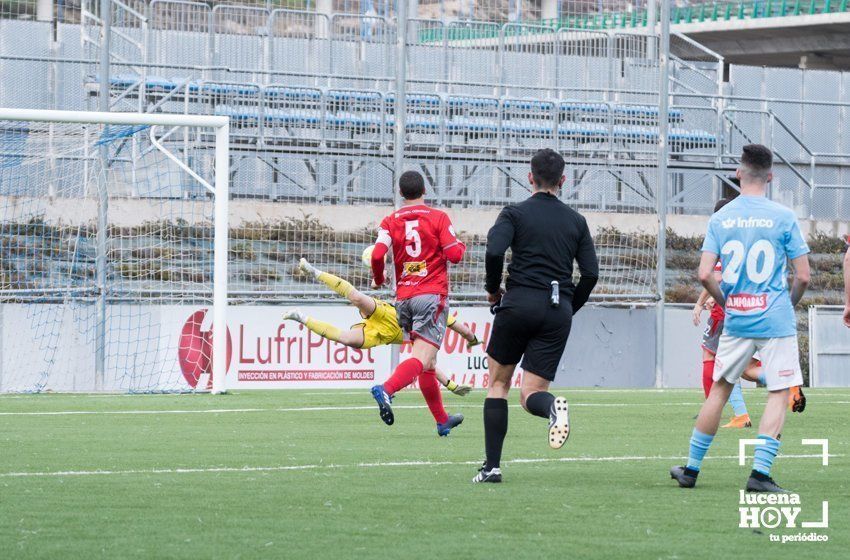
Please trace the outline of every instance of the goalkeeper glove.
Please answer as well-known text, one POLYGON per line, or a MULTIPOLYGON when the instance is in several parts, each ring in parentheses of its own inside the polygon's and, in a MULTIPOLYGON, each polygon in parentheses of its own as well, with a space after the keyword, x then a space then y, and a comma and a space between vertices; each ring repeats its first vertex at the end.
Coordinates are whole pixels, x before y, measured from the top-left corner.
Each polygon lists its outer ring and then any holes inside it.
POLYGON ((472 348, 478 345, 482 344, 482 341, 478 339, 476 335, 473 334, 473 337, 471 341, 468 341, 468 348, 472 348))
POLYGON ((448 390, 459 396, 465 396, 470 392, 472 388, 470 385, 458 384, 453 380, 449 380, 446 386, 448 390))

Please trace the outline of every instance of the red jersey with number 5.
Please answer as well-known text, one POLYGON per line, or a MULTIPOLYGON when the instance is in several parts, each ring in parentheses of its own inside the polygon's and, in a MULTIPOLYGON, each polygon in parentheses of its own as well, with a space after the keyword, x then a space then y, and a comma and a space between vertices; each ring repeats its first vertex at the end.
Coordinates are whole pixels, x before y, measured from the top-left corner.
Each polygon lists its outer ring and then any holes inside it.
MULTIPOLYGON (((380 225, 374 254, 382 255, 379 263, 383 264, 383 254, 387 251, 380 246, 392 248, 398 301, 420 295, 427 294, 448 295, 448 275, 447 262, 459 262, 466 248, 457 238, 450 220, 446 213, 422 204, 403 207, 383 219, 380 225)), ((383 280, 383 270, 376 270, 377 263, 373 257, 373 271, 378 281, 383 280)))

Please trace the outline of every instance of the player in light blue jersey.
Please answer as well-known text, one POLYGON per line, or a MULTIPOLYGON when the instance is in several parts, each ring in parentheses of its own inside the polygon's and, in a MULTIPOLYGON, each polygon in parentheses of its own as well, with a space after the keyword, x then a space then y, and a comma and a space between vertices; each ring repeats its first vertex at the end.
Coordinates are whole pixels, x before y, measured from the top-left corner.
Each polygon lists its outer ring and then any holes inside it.
POLYGON ((719 305, 723 305, 727 314, 716 357, 712 388, 701 410, 691 437, 689 458, 686 466, 673 467, 669 474, 683 487, 694 487, 703 460, 718 429, 723 408, 732 390, 756 351, 760 354, 769 395, 759 426, 759 445, 755 446, 753 468, 745 488, 750 492, 784 492, 769 475, 780 446, 779 437, 784 424, 790 388, 802 384, 794 307, 802 297, 810 281, 809 252, 793 211, 765 198, 766 186, 772 179, 772 152, 764 146, 751 144, 744 147, 737 175, 741 183, 741 195, 712 216, 709 222, 699 269, 700 281, 719 305), (789 260, 796 274, 789 292, 787 283, 787 265, 789 260), (715 279, 714 270, 719 257, 722 267, 721 282, 715 279))

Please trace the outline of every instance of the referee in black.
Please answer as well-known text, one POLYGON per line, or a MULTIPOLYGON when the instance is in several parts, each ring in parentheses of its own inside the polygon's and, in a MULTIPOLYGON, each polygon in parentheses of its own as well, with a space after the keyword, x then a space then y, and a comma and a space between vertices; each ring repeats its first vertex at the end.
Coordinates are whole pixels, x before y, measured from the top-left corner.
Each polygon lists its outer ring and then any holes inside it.
POLYGON ((570 433, 567 401, 548 392, 550 383, 554 380, 570 331, 572 316, 586 303, 598 278, 598 263, 591 235, 584 217, 558 199, 558 194, 565 180, 563 158, 552 149, 543 149, 533 156, 528 177, 534 194, 520 204, 505 207, 489 232, 486 251, 486 292, 496 315, 487 350, 489 365, 489 385, 484 411, 486 461, 472 482, 501 482, 500 462, 503 444, 508 428, 508 393, 516 366, 522 360, 521 406, 529 413, 549 420, 549 444, 553 449, 562 447, 570 433), (505 251, 509 248, 513 251, 505 291, 501 289, 505 251), (578 264, 581 277, 576 286, 572 281, 574 259, 578 264))

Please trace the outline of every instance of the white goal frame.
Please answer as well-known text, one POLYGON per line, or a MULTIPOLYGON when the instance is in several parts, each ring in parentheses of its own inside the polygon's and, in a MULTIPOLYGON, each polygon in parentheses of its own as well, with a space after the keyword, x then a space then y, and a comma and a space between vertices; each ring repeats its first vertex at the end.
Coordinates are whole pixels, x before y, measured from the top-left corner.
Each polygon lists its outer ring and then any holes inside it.
POLYGON ((213 194, 214 208, 214 251, 212 345, 212 394, 225 393, 225 377, 227 365, 228 252, 229 227, 228 216, 229 186, 229 119, 224 116, 106 112, 0 108, 0 120, 30 122, 88 124, 135 125, 140 126, 203 127, 215 129, 214 169, 215 177, 213 186, 202 179, 181 160, 163 148, 163 153, 196 179, 213 194))

